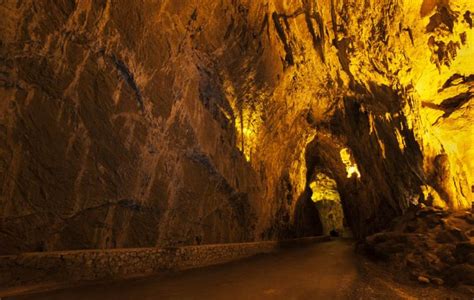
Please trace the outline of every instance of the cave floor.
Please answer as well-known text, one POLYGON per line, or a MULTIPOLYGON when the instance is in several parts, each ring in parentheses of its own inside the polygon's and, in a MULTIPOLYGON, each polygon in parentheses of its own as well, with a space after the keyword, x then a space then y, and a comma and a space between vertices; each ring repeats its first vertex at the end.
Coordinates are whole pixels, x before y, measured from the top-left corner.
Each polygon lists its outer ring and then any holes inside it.
POLYGON ((302 248, 286 249, 274 254, 262 255, 228 264, 187 271, 163 276, 131 280, 92 286, 86 286, 26 296, 17 297, 13 299, 164 299, 421 299, 461 299, 445 288, 429 286, 422 286, 417 283, 400 283, 391 279, 389 274, 355 253, 353 242, 346 240, 334 240, 330 242, 316 244, 302 248))

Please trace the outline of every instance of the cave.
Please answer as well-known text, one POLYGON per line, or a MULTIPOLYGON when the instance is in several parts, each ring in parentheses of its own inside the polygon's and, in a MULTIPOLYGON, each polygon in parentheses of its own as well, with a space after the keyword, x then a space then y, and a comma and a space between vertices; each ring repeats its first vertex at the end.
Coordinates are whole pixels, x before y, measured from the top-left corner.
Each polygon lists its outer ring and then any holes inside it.
POLYGON ((473 1, 469 0, 140 0, 5 0, 0 2, 0 299, 137 299, 159 297, 175 299, 418 299, 474 298, 474 62, 473 1))

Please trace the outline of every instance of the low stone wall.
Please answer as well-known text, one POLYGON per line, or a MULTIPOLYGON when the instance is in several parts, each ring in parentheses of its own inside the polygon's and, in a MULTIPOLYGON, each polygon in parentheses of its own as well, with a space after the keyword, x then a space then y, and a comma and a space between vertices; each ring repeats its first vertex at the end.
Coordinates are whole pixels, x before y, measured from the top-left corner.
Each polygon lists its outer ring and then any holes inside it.
POLYGON ((285 241, 273 241, 248 243, 223 244, 166 248, 149 248, 70 251, 60 252, 26 253, 18 255, 0 256, 0 297, 14 294, 23 293, 34 290, 50 288, 84 282, 95 282, 124 279, 158 274, 171 271, 177 271, 225 263, 239 259, 250 257, 257 254, 274 252, 283 247, 297 246, 330 240, 324 236, 285 241))

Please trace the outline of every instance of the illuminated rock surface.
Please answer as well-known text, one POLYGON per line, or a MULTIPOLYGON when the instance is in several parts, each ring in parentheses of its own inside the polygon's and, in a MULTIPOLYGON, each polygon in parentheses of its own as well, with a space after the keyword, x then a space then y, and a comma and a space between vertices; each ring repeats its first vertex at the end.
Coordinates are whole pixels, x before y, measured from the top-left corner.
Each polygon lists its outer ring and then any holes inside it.
POLYGON ((474 2, 467 0, 381 0, 170 1, 15 1, 0 1, 0 254, 71 249, 135 247, 233 242, 292 237, 321 233, 321 223, 312 211, 310 180, 320 169, 336 181, 347 224, 358 238, 386 229, 392 219, 403 214, 411 204, 423 201, 455 209, 471 208, 474 164, 473 132, 474 38, 473 20, 474 2))

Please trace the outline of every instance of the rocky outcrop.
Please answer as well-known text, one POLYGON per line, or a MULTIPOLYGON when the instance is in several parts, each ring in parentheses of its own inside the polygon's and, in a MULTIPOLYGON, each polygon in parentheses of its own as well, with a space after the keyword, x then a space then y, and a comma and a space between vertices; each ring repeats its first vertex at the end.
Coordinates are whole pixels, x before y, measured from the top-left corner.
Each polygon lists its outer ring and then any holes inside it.
MULTIPOLYGON (((422 283, 429 283, 437 285, 466 286, 474 286, 474 244, 472 240, 474 236, 474 218, 471 211, 462 211, 453 213, 440 209, 426 207, 419 209, 412 209, 404 216, 395 220, 390 231, 378 233, 365 239, 365 244, 361 248, 374 257, 390 263, 389 266, 396 271, 401 271, 422 283)), ((474 291, 473 287, 469 290, 474 291)))
POLYGON ((320 220, 308 218, 309 182, 315 169, 323 170, 336 180, 347 222, 358 238, 387 227, 390 220, 402 214, 413 203, 437 197, 453 209, 471 207, 473 178, 472 125, 472 39, 472 1, 367 1, 363 6, 356 0, 200 1, 0 1, 0 190, 0 254, 73 249, 166 246, 231 242, 282 238, 320 231, 320 220), (352 168, 356 165, 361 175, 348 178, 348 167, 341 159, 341 150, 350 148, 352 168))

